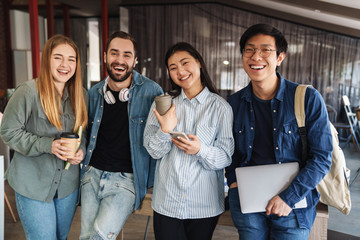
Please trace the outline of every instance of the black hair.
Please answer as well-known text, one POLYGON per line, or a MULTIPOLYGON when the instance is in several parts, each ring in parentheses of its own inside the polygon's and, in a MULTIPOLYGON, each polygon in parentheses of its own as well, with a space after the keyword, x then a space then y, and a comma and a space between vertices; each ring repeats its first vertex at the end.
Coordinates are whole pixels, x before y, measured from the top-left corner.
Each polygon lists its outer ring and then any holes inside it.
POLYGON ((279 30, 272 26, 267 24, 255 24, 248 28, 243 34, 241 38, 239 43, 240 45, 240 50, 243 55, 245 45, 249 39, 259 34, 262 34, 272 36, 276 39, 275 40, 277 51, 277 57, 282 52, 286 53, 288 45, 287 41, 283 35, 279 30))
POLYGON ((112 33, 110 37, 108 39, 106 43, 106 54, 108 51, 108 49, 111 41, 115 38, 119 38, 129 40, 133 43, 135 55, 134 57, 137 57, 137 44, 134 38, 131 34, 122 31, 119 31, 112 33))
MULTIPOLYGON (((169 72, 168 63, 168 61, 171 56, 177 52, 181 51, 185 51, 191 55, 195 59, 199 61, 201 67, 200 70, 200 77, 202 85, 202 86, 207 87, 210 91, 214 93, 219 94, 219 93, 211 79, 209 75, 204 61, 202 57, 198 51, 191 45, 189 43, 183 42, 178 42, 169 48, 166 53, 165 58, 165 64, 169 72)), ((169 94, 175 97, 179 95, 181 91, 181 87, 175 84, 175 83, 170 76, 171 82, 172 89, 169 93, 169 94)))

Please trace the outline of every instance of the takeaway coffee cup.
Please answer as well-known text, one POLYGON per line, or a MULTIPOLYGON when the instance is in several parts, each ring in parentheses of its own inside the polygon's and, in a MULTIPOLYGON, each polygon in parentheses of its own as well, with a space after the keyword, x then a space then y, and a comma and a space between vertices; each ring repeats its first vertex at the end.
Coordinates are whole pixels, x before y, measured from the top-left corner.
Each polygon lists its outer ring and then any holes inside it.
POLYGON ((166 95, 163 95, 155 97, 156 110, 158 111, 160 115, 164 115, 169 109, 171 107, 172 101, 172 97, 170 95, 164 94, 166 95))
POLYGON ((65 132, 60 135, 61 139, 66 140, 70 143, 64 144, 62 145, 65 146, 70 149, 69 155, 66 155, 67 158, 73 158, 75 155, 78 145, 79 135, 75 133, 69 132, 65 132))

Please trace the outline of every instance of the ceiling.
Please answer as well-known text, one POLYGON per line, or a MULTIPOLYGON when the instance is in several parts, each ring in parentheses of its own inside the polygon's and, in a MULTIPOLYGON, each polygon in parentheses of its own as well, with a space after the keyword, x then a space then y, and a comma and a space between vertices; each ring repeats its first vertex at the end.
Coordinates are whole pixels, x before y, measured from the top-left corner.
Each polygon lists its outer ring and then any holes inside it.
MULTIPOLYGON (((108 0, 108 12, 109 16, 119 16, 119 6, 153 4, 163 4, 198 3, 202 2, 211 3, 219 3, 273 17, 309 26, 360 38, 360 0, 194 0, 185 0, 181 1, 177 0, 108 0)), ((70 12, 71 16, 91 17, 97 17, 101 16, 101 0, 54 0, 55 6, 55 16, 62 16, 61 4, 65 4, 70 6, 70 12)), ((27 8, 28 0, 10 0, 12 3, 12 8, 23 9, 27 8)), ((46 16, 45 5, 46 0, 38 0, 39 8, 39 14, 46 16)))

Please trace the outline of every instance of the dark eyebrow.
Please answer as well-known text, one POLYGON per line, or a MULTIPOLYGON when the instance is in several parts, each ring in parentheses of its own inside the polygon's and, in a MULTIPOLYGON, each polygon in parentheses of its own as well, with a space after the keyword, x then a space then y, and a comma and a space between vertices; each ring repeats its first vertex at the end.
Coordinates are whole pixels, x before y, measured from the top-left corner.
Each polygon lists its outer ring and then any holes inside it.
POLYGON ((188 60, 190 58, 186 58, 186 57, 182 59, 179 61, 182 62, 185 60, 188 60))
MULTIPOLYGON (((259 46, 264 47, 274 47, 270 44, 262 44, 259 46)), ((254 44, 246 44, 245 47, 247 46, 254 47, 254 44)))
MULTIPOLYGON (((115 49, 111 49, 108 51, 113 52, 118 52, 116 53, 121 52, 119 50, 115 49)), ((125 54, 129 54, 133 55, 134 54, 130 51, 124 51, 125 54)))
MULTIPOLYGON (((183 62, 184 60, 188 60, 189 58, 186 57, 182 59, 178 62, 183 62)), ((171 64, 167 67, 171 67, 171 66, 176 64, 173 63, 171 64)))

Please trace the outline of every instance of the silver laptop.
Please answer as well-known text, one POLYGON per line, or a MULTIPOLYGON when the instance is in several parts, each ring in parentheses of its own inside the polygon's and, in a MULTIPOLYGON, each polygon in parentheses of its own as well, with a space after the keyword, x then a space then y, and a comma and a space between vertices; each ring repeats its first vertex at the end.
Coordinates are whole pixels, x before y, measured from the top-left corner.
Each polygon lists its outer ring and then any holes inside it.
MULTIPOLYGON (((291 163, 287 163, 264 165, 244 167, 240 167, 235 169, 240 201, 241 212, 245 213, 264 212, 269 201, 275 196, 287 188, 299 172, 299 165, 296 161, 291 163)), ((296 204, 295 203, 295 208, 306 208, 307 206, 306 197, 296 204)))

